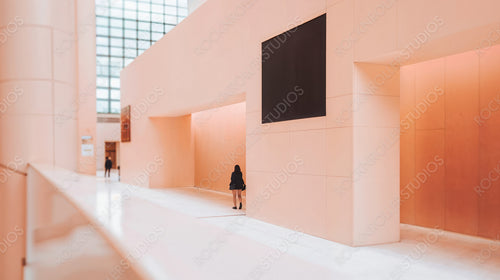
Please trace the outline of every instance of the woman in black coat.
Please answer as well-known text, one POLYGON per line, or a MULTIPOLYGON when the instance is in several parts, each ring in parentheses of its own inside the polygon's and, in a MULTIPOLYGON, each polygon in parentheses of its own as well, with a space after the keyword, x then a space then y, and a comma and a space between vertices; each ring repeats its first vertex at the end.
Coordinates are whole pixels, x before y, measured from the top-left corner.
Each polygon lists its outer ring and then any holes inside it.
POLYGON ((240 201, 239 205, 239 209, 242 209, 242 197, 241 193, 245 185, 243 179, 241 170, 239 165, 235 165, 234 170, 231 175, 230 190, 232 190, 233 198, 233 205, 234 205, 233 209, 237 209, 236 202, 236 196, 237 194, 240 201))
POLYGON ((110 171, 112 167, 112 165, 113 165, 111 160, 110 157, 106 157, 105 166, 105 176, 104 176, 105 178, 107 173, 108 177, 110 177, 110 171))

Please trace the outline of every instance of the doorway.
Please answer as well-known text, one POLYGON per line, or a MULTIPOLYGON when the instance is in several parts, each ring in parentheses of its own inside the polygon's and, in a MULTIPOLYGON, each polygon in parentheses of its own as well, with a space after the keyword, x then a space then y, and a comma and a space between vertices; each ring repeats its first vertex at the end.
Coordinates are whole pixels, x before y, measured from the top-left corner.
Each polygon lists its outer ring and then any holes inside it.
POLYGON ((112 167, 112 169, 116 169, 119 163, 118 164, 117 158, 118 160, 117 151, 117 142, 105 142, 105 159, 109 156, 113 164, 112 167))

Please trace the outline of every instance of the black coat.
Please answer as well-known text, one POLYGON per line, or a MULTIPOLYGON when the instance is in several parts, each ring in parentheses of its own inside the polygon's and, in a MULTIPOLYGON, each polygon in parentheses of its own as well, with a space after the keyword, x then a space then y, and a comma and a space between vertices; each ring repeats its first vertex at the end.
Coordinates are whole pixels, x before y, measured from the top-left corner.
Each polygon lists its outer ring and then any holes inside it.
POLYGON ((233 172, 231 176, 231 181, 229 187, 230 185, 230 190, 239 190, 243 189, 244 181, 242 177, 242 173, 240 171, 239 173, 233 172))
POLYGON ((111 169, 112 167, 112 161, 108 159, 107 159, 105 163, 105 169, 111 169))

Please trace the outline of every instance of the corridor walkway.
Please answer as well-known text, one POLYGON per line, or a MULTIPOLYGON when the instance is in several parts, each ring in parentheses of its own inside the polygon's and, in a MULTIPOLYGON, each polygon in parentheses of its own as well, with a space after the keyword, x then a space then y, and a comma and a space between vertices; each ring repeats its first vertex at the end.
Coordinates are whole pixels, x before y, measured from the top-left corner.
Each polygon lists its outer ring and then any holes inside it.
MULTIPOLYGON (((82 214, 91 220, 100 220, 102 227, 96 230, 121 256, 130 260, 138 276, 132 275, 130 279, 339 279, 497 279, 500 274, 500 242, 412 226, 401 225, 401 243, 357 248, 353 248, 316 237, 262 222, 245 216, 244 211, 231 209, 231 196, 195 188, 181 188, 154 190, 135 187, 90 176, 79 176, 68 183, 68 171, 44 166, 35 166, 37 170, 60 190, 65 197, 78 207, 82 214)), ((107 262, 96 262, 96 258, 89 257, 103 250, 102 241, 93 241, 89 238, 85 246, 70 246, 77 241, 66 242, 58 252, 71 251, 65 261, 66 266, 42 265, 47 275, 73 275, 71 279, 87 279, 85 273, 94 269, 96 264, 102 268, 107 262), (78 270, 64 274, 62 267, 71 267, 72 261, 78 261, 78 270), (47 270, 55 270, 50 274, 47 270)), ((41 258, 47 263, 62 258, 54 254, 57 241, 48 241, 37 246, 40 252, 50 242, 52 246, 51 253, 41 258)), ((40 268, 40 260, 28 264, 28 275, 33 275, 33 268, 40 268)), ((117 275, 116 266, 110 268, 106 275, 117 275)), ((126 279, 118 273, 119 278, 109 277, 107 279, 126 279)), ((50 279, 66 279, 55 277, 50 279)))

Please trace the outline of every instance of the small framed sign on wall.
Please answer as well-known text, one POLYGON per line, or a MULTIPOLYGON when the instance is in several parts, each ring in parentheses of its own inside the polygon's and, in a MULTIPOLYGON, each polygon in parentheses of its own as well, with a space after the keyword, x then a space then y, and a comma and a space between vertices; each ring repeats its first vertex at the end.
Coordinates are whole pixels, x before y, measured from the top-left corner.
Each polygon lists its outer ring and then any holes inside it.
POLYGON ((131 109, 130 111, 131 106, 129 105, 121 109, 121 142, 130 142, 131 140, 131 119, 130 121, 131 109))

